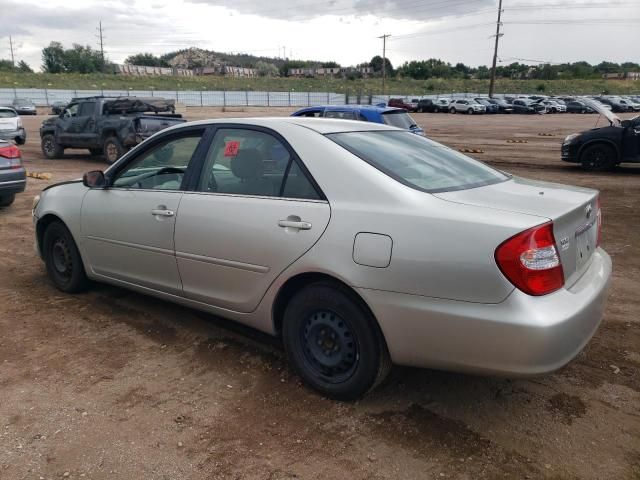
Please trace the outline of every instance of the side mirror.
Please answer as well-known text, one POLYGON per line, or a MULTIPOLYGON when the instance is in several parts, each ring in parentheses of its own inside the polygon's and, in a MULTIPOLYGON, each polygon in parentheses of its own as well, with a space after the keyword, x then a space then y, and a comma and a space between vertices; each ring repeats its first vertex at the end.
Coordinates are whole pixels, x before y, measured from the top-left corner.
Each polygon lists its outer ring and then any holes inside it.
POLYGON ((621 126, 625 128, 630 127, 632 123, 631 120, 627 119, 621 121, 621 126))
POLYGON ((83 175, 83 185, 89 188, 102 188, 106 186, 106 180, 105 176, 103 172, 98 170, 88 172, 83 175))

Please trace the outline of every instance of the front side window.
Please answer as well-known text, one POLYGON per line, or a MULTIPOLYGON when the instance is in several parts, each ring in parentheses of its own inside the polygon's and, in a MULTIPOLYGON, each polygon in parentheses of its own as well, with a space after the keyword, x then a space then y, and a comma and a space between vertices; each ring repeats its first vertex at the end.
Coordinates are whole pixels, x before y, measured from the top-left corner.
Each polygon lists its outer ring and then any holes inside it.
POLYGON ((172 190, 180 190, 184 175, 200 141, 202 133, 194 133, 190 135, 172 139, 159 144, 144 152, 127 164, 125 168, 118 173, 112 184, 113 188, 172 190))
POLYGON ((508 176, 484 164, 437 143, 407 132, 389 131, 369 131, 328 134, 329 138, 347 150, 401 183, 416 189, 428 192, 436 192, 467 189, 496 183, 507 180, 508 176))
POLYGON ((71 104, 65 109, 64 114, 65 117, 76 117, 76 116, 78 112, 79 104, 71 104))
POLYGON ((14 118, 18 115, 17 114, 15 111, 6 109, 0 109, 0 118, 14 118))
POLYGON ((219 129, 206 157, 198 189, 203 192, 257 196, 309 199, 319 199, 320 197, 307 176, 300 168, 297 162, 279 139, 272 135, 261 131, 238 128, 219 129))

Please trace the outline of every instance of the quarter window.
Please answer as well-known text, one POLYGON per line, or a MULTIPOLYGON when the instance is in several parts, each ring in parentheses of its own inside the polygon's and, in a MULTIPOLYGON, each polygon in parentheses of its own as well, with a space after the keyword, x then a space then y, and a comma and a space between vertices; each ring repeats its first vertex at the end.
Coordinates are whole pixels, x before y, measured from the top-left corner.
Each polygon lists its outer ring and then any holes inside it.
POLYGON ((131 161, 117 176, 112 185, 116 188, 139 189, 180 190, 183 178, 193 155, 201 139, 202 133, 198 132, 190 135, 172 139, 155 146, 131 161))

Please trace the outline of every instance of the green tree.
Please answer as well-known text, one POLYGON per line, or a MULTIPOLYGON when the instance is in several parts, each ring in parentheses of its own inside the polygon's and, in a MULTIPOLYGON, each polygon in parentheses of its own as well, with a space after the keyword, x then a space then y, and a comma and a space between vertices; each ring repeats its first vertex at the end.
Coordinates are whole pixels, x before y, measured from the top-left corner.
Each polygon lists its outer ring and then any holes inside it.
POLYGON ((340 66, 341 65, 336 62, 332 61, 328 61, 330 62, 325 62, 321 63, 321 67, 324 68, 339 68, 340 66))
POLYGON ((387 57, 384 62, 382 56, 377 55, 372 58, 370 62, 369 62, 373 69, 374 73, 382 74, 383 62, 385 66, 385 71, 387 76, 393 76, 394 71, 391 62, 387 57))
POLYGON ((12 61, 10 60, 4 59, 0 59, 0 71, 15 71, 15 68, 12 61))
POLYGON ((65 69, 65 52, 61 43, 59 42, 52 41, 49 45, 42 50, 42 57, 43 63, 42 67, 44 72, 49 73, 62 73, 65 69))
POLYGON ((19 72, 26 73, 33 73, 33 71, 31 67, 23 60, 21 60, 18 64, 17 69, 19 72))
POLYGON ((279 70, 277 66, 271 63, 263 61, 259 61, 255 63, 255 68, 257 72, 260 77, 274 77, 279 75, 279 70))
POLYGON ((133 65, 147 66, 154 67, 168 67, 170 66, 166 59, 156 56, 151 53, 137 53, 139 54, 132 55, 126 58, 125 63, 133 65))

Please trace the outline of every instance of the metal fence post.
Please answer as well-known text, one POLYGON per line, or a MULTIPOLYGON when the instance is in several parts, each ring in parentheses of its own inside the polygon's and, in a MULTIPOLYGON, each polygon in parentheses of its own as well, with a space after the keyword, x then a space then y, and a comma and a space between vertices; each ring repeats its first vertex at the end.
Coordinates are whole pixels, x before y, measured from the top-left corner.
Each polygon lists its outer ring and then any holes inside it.
POLYGON ((78 97, 77 92, 77 90, 74 90, 74 97, 78 97))
POLYGON ((203 104, 202 90, 200 90, 200 104, 202 108, 203 104))
POLYGON ((248 91, 245 90, 245 102, 247 107, 249 106, 248 91))
POLYGON ((288 94, 288 102, 290 108, 291 106, 291 92, 289 89, 288 94))
POLYGON ((44 90, 45 94, 45 98, 47 106, 49 106, 48 92, 46 88, 44 90))
POLYGON ((270 92, 267 91, 267 106, 270 106, 270 92))
POLYGON ((311 106, 310 103, 310 92, 307 92, 307 106, 311 106))
POLYGON ((223 90, 223 107, 226 107, 227 105, 226 94, 226 90, 223 90))
POLYGON ((329 95, 329 92, 327 92, 327 103, 328 105, 330 101, 329 97, 330 99, 329 95))

